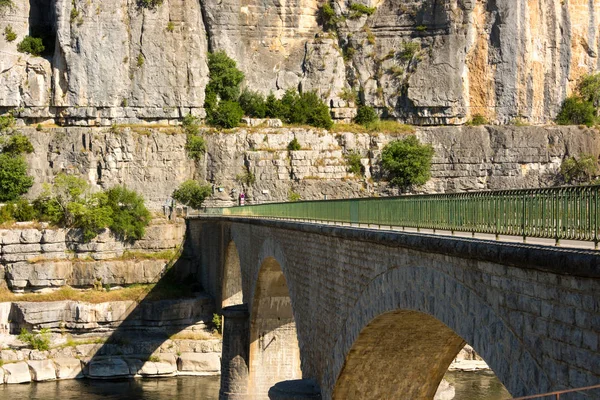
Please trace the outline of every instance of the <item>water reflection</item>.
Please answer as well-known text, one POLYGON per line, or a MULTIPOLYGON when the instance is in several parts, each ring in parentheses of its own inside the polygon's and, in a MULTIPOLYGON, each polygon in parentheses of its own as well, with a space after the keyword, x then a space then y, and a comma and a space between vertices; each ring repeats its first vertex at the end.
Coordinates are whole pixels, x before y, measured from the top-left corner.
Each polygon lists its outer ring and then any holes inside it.
POLYGON ((446 373, 444 378, 455 387, 455 399, 459 400, 504 400, 512 398, 509 393, 495 375, 491 372, 467 372, 453 371, 446 373))
POLYGON ((187 400, 195 399, 208 400, 218 399, 220 377, 191 376, 193 377, 181 377, 157 379, 136 379, 103 381, 95 380, 72 380, 16 385, 0 385, 0 399, 21 400, 31 399, 36 400, 89 400, 112 399, 127 400, 132 399, 156 400, 160 399, 187 400))

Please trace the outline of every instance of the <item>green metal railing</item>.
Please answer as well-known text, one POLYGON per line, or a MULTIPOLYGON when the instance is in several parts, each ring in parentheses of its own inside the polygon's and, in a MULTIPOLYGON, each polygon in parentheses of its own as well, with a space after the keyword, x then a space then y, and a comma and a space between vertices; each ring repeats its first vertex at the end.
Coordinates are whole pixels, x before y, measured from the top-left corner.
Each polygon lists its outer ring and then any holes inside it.
POLYGON ((372 225, 480 233, 513 236, 554 239, 557 245, 563 240, 592 241, 597 247, 599 242, 600 186, 581 186, 538 189, 531 189, 431 195, 421 195, 381 198, 360 198, 354 199, 264 204, 238 207, 206 209, 207 213, 221 215, 293 219, 342 223, 372 225))

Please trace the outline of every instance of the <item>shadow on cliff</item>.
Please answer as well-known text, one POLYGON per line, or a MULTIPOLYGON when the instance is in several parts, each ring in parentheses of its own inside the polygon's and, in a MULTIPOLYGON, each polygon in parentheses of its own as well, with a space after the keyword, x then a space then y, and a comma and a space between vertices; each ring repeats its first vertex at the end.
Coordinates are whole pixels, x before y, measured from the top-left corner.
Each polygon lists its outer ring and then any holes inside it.
MULTIPOLYGON (((126 316, 105 342, 100 345, 92 356, 84 360, 84 376, 91 378, 123 378, 137 375, 146 361, 177 363, 175 343, 170 343, 166 349, 160 349, 166 341, 187 328, 194 327, 193 331, 186 332, 179 338, 198 340, 214 338, 211 334, 212 330, 212 315, 214 311, 214 300, 208 295, 204 293, 200 278, 195 265, 188 237, 185 237, 181 251, 167 264, 165 269, 154 281, 154 287, 126 310, 126 316)), ((145 374, 149 376, 154 376, 150 373, 145 374)))

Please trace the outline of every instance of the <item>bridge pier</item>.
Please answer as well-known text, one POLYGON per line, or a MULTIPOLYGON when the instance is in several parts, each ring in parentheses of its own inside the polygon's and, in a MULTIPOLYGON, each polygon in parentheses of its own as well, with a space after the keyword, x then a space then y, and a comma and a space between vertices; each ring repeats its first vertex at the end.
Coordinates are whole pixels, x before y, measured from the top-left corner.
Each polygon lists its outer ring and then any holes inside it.
POLYGON ((321 400, 321 392, 319 387, 313 380, 307 379, 301 379, 297 380, 291 380, 279 382, 270 388, 269 393, 268 391, 269 400, 321 400))
POLYGON ((245 304, 240 304, 223 308, 223 339, 221 369, 221 385, 219 395, 219 400, 228 400, 247 399, 251 397, 248 394, 248 379, 249 371, 248 367, 249 353, 249 317, 248 306, 245 304))

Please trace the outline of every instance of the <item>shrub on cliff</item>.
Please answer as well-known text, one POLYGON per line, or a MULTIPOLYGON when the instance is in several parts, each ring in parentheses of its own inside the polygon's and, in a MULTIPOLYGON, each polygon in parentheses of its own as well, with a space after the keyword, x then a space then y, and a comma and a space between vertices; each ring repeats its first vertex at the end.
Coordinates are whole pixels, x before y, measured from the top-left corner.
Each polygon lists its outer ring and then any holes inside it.
POLYGON ((47 328, 42 328, 38 334, 30 332, 25 328, 22 328, 18 338, 21 342, 25 343, 35 350, 46 351, 50 349, 50 330, 47 328))
POLYGON ((598 159, 590 154, 582 154, 578 157, 575 156, 567 158, 561 163, 560 173, 565 183, 570 184, 587 184, 593 181, 593 179, 599 175, 598 159))
POLYGON ((432 146, 428 144, 421 144, 419 140, 414 136, 409 136, 404 139, 394 141, 385 146, 382 152, 381 159, 381 166, 391 183, 402 188, 407 188, 411 186, 419 186, 425 184, 430 178, 431 162, 434 154, 434 150, 432 146))
POLYGON ((17 50, 20 52, 29 54, 35 56, 41 56, 45 49, 42 38, 32 37, 27 35, 17 46, 17 50))
POLYGON ((600 72, 595 74, 585 75, 579 83, 577 89, 582 98, 586 101, 592 103, 596 107, 600 107, 600 72))
POLYGON ((211 195, 212 189, 210 185, 200 185, 200 183, 194 180, 187 180, 180 185, 179 188, 174 191, 172 195, 173 199, 185 205, 194 209, 200 209, 205 199, 211 195))
POLYGON ((201 159, 202 155, 206 152, 206 147, 205 142, 203 137, 198 135, 188 135, 185 147, 188 157, 197 161, 201 159))
POLYGON ((33 178, 27 175, 27 164, 25 160, 22 156, 8 153, 0 153, 0 202, 13 201, 17 199, 22 195, 26 193, 33 184, 33 178))
POLYGON ((138 0, 138 6, 142 8, 150 9, 154 9, 162 5, 163 1, 164 0, 138 0))
POLYGON ((15 5, 13 1, 11 0, 0 0, 0 15, 4 15, 7 12, 14 9, 15 7, 15 5))
POLYGON ((278 113, 275 117, 279 118, 288 123, 309 125, 329 129, 333 124, 328 106, 323 102, 315 92, 308 92, 300 94, 294 89, 287 90, 276 108, 278 113))
POLYGON ((238 126, 244 114, 244 112, 238 103, 234 101, 220 101, 216 109, 212 111, 209 119, 209 123, 214 126, 222 128, 229 129, 234 128, 238 126))
POLYGON ((592 102, 574 96, 565 99, 559 112, 556 119, 556 123, 560 125, 581 125, 592 126, 597 122, 596 114, 596 110, 592 102))
POLYGON ((221 51, 208 54, 209 82, 205 91, 205 108, 209 114, 217 107, 219 100, 226 101, 236 101, 240 94, 240 85, 244 78, 244 74, 238 69, 235 61, 227 56, 226 52, 221 51))
POLYGON ((16 32, 14 32, 12 25, 9 25, 5 27, 4 32, 4 36, 7 42, 12 42, 17 39, 17 35, 16 32))
POLYGON ((354 122, 360 125, 367 126, 375 122, 379 119, 377 113, 373 107, 361 105, 358 108, 356 117, 354 118, 354 122))
POLYGON ((131 241, 140 239, 144 236, 145 228, 149 225, 151 218, 150 213, 145 206, 143 197, 134 191, 121 186, 117 186, 106 191, 107 201, 107 206, 112 210, 111 214, 112 222, 108 225, 111 230, 125 240, 131 241))
POLYGON ((242 93, 239 99, 239 103, 243 110, 246 116, 254 118, 265 118, 267 110, 265 99, 263 95, 257 92, 246 89, 242 93))

